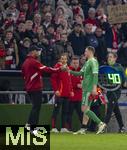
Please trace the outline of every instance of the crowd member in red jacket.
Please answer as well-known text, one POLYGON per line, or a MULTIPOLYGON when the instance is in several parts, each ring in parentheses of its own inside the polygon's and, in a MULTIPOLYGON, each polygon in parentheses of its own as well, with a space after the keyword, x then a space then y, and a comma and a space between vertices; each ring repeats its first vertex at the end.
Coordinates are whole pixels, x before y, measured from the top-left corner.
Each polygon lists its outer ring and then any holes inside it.
MULTIPOLYGON (((69 129, 72 130, 72 116, 75 109, 76 111, 76 112, 79 118, 81 125, 82 123, 82 116, 83 118, 81 108, 82 92, 82 76, 77 76, 71 75, 72 86, 73 88, 74 96, 70 98, 69 105, 69 112, 68 119, 69 129)), ((72 59, 71 65, 70 68, 69 66, 70 70, 76 71, 80 71, 81 67, 80 69, 79 62, 79 58, 75 56, 72 59)))
POLYGON ((42 100, 42 90, 43 86, 42 79, 42 73, 45 72, 51 73, 54 72, 58 72, 60 71, 60 67, 58 68, 53 68, 45 66, 38 61, 37 59, 39 55, 39 48, 35 46, 31 46, 29 50, 29 53, 27 57, 22 66, 22 71, 23 77, 25 81, 25 89, 27 92, 30 98, 32 105, 32 109, 30 113, 28 121, 26 125, 27 130, 33 128, 31 127, 37 125, 39 118, 40 111, 42 100))
MULTIPOLYGON (((62 117, 62 125, 61 132, 68 132, 67 128, 68 126, 67 121, 68 113, 68 109, 69 99, 72 95, 73 97, 73 91, 72 86, 70 73, 66 72, 62 71, 64 72, 60 71, 62 72, 52 74, 51 81, 54 93, 55 93, 55 101, 54 108, 52 116, 52 132, 59 132, 56 127, 56 122, 57 116, 62 105, 61 119, 62 117)), ((59 60, 59 61, 55 66, 55 68, 59 68, 64 65, 67 65, 67 54, 63 53, 65 54, 62 54, 59 60)))

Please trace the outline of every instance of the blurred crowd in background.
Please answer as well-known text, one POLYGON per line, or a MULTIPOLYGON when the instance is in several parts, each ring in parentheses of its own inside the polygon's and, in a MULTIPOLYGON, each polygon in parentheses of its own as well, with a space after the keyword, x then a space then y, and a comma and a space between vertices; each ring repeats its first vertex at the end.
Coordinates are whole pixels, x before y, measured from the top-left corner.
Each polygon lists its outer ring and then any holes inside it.
POLYGON ((115 24, 111 25, 108 21, 107 5, 125 4, 127 1, 117 0, 15 0, 17 1, 9 0, 0 0, 0 69, 20 69, 26 57, 29 52, 29 47, 32 45, 36 45, 41 49, 40 61, 44 64, 48 66, 52 66, 59 60, 60 54, 64 52, 68 53, 69 63, 73 55, 82 56, 86 47, 89 46, 93 46, 96 51, 96 56, 100 64, 101 65, 106 64, 106 56, 109 51, 115 51, 118 55, 118 62, 122 64, 125 67, 127 67, 127 23, 119 24, 115 24))

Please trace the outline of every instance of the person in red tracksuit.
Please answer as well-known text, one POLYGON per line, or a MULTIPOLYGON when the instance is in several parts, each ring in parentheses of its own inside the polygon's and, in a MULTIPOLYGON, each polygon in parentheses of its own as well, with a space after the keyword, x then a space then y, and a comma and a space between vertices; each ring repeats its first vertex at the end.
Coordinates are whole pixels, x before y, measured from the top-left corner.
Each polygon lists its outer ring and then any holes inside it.
MULTIPOLYGON (((52 115, 52 132, 59 132, 56 127, 56 122, 57 116, 59 112, 61 105, 62 107, 61 117, 62 119, 62 125, 61 132, 68 132, 67 127, 68 127, 67 125, 68 109, 69 98, 72 96, 73 96, 73 91, 72 86, 70 73, 69 73, 65 71, 60 71, 62 72, 52 74, 51 79, 51 81, 54 93, 55 93, 55 100, 54 109, 52 115)), ((55 66, 55 68, 59 68, 64 65, 67 65, 67 56, 66 54, 62 54, 60 58, 60 60, 55 66)))
POLYGON ((42 77, 42 73, 45 72, 51 73, 54 72, 59 72, 60 70, 60 68, 53 68, 45 66, 38 61, 37 59, 39 55, 38 49, 39 50, 40 50, 39 48, 35 46, 31 46, 29 50, 29 53, 27 57, 22 66, 22 73, 25 83, 25 89, 27 92, 30 98, 32 105, 32 109, 30 113, 28 121, 25 128, 30 129, 38 123, 39 119, 40 110, 42 101, 42 92, 43 86, 42 77))
MULTIPOLYGON (((68 118, 69 130, 72 130, 72 116, 75 109, 76 111, 76 112, 79 118, 81 125, 82 123, 82 117, 83 117, 81 109, 82 92, 82 84, 81 86, 82 82, 81 84, 82 80, 82 76, 75 76, 71 75, 72 86, 73 88, 74 96, 70 98, 69 105, 69 113, 68 118)), ((76 56, 75 55, 72 59, 71 65, 70 68, 69 66, 70 70, 76 71, 80 71, 81 68, 79 66, 79 58, 76 56)))

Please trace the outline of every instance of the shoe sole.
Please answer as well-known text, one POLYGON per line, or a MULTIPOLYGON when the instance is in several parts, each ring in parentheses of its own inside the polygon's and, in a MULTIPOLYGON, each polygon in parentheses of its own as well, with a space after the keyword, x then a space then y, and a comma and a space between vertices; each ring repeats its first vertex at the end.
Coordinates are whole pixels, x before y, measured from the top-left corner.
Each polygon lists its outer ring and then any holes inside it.
POLYGON ((49 131, 52 133, 59 133, 59 131, 49 131))
POLYGON ((85 133, 78 133, 76 132, 72 134, 76 135, 81 134, 82 135, 87 133, 83 132, 85 133))

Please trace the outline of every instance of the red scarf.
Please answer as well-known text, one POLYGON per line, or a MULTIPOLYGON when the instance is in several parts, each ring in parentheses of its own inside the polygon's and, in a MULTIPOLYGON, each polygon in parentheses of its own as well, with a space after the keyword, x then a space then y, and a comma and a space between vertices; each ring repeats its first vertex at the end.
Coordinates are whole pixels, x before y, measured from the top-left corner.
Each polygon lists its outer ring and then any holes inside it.
POLYGON ((114 28, 112 28, 113 40, 113 45, 112 43, 113 47, 112 45, 113 50, 118 50, 118 39, 117 30, 116 32, 114 28))

